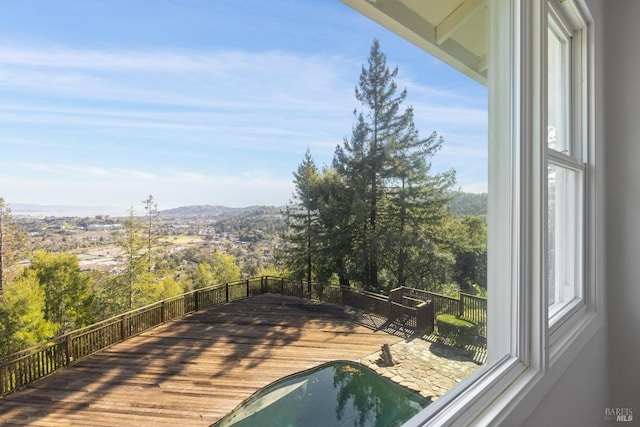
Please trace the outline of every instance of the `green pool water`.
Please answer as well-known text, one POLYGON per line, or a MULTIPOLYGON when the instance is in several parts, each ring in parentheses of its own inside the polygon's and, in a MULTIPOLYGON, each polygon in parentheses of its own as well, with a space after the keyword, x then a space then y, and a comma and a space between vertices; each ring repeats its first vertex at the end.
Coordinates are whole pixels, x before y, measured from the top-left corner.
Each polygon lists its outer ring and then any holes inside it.
POLYGON ((348 362, 332 362, 278 381, 259 391, 229 414, 214 424, 214 427, 340 427, 390 427, 399 426, 428 405, 431 401, 411 392, 380 376, 373 371, 359 364, 348 362))

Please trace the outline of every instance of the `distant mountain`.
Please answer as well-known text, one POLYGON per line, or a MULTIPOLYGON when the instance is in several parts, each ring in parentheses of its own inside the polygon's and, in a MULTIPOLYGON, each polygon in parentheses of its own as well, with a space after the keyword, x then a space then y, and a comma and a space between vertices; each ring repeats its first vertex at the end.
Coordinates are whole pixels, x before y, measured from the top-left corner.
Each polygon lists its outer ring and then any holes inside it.
MULTIPOLYGON (((50 216, 57 217, 87 217, 99 215, 107 215, 115 217, 125 217, 129 215, 128 210, 105 206, 83 206, 61 205, 50 205, 30 204, 10 203, 9 205, 13 215, 44 217, 50 216)), ((278 210, 279 208, 268 206, 252 206, 236 208, 217 205, 193 205, 164 210, 160 210, 160 214, 165 217, 217 217, 218 219, 244 214, 248 214, 261 215, 270 213, 274 209, 278 210)), ((140 212, 135 212, 137 216, 144 215, 140 212)))
POLYGON ((453 198, 449 204, 449 209, 458 216, 471 215, 487 216, 487 193, 482 193, 478 194, 474 193, 457 192, 453 194, 453 198))
POLYGON ((49 216, 66 217, 84 217, 100 215, 123 216, 127 214, 126 210, 108 206, 83 206, 61 205, 48 205, 30 204, 10 203, 9 206, 13 214, 18 216, 25 215, 43 217, 49 216))
POLYGON ((258 206, 253 206, 238 208, 234 208, 216 205, 194 205, 192 206, 187 206, 159 211, 161 216, 199 217, 226 217, 241 214, 253 210, 262 208, 258 206))

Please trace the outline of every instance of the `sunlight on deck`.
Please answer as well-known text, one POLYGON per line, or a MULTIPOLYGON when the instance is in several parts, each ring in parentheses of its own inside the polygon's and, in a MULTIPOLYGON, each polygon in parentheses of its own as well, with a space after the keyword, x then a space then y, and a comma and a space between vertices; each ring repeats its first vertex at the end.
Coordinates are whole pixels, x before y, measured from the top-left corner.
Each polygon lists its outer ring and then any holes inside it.
POLYGON ((101 426, 128 425, 184 426, 207 426, 223 416, 256 391, 279 378, 334 360, 358 360, 378 351, 383 343, 392 344, 401 341, 402 337, 381 331, 374 331, 357 323, 352 311, 342 307, 295 298, 267 294, 211 308, 163 325, 127 340, 0 400, 0 425, 59 426, 66 425, 101 426))

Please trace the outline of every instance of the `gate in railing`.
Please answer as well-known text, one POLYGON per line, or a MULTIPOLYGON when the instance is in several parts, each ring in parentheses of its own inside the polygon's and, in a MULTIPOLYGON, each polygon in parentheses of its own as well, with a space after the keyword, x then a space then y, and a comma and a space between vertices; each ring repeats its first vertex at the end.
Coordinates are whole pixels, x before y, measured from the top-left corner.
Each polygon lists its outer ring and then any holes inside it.
POLYGON ((419 300, 427 300, 432 301, 433 306, 434 318, 441 314, 449 314, 457 316, 476 324, 478 328, 478 335, 482 338, 487 339, 487 299, 463 293, 460 293, 459 298, 454 298, 432 292, 411 288, 404 287, 404 294, 419 300))

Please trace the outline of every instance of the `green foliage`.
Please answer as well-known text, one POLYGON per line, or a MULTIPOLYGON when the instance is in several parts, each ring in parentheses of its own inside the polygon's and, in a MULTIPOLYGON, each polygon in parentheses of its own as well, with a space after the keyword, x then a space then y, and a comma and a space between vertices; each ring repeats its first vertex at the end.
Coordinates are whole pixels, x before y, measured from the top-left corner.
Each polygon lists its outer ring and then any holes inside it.
POLYGON ((57 254, 41 251, 36 251, 26 274, 33 273, 43 287, 45 295, 45 308, 44 313, 46 319, 56 325, 56 333, 60 334, 92 323, 95 319, 93 313, 93 296, 91 289, 90 277, 80 271, 78 260, 75 255, 63 253, 57 254))
POLYGON ((143 234, 144 234, 145 245, 146 249, 145 254, 148 263, 147 267, 150 272, 153 269, 154 265, 153 253, 155 248, 158 244, 159 238, 160 238, 156 230, 158 224, 156 224, 159 214, 157 203, 155 203, 153 195, 149 195, 148 198, 142 201, 144 205, 145 213, 144 224, 143 226, 144 230, 143 234))
POLYGON ((45 292, 34 271, 28 271, 23 275, 14 281, 7 284, 4 290, 4 298, 0 300, 0 354, 7 354, 27 348, 52 337, 57 329, 54 324, 45 319, 44 313, 45 305, 45 292))
POLYGON ((488 197, 487 193, 482 193, 478 194, 472 193, 467 193, 460 191, 454 193, 449 203, 448 208, 457 216, 465 216, 465 215, 486 217, 488 206, 488 197))
POLYGON ((461 218, 450 218, 447 229, 450 249, 455 258, 455 263, 453 267, 454 275, 453 279, 458 283, 465 292, 474 292, 473 284, 478 284, 482 289, 487 289, 487 266, 486 262, 487 258, 487 227, 484 219, 477 216, 465 216, 461 218))
POLYGON ((474 291, 475 295, 481 297, 486 298, 488 297, 488 293, 486 288, 483 288, 476 284, 472 284, 472 288, 474 291))
POLYGON ((255 275, 257 277, 269 276, 272 277, 292 277, 286 270, 281 269, 274 265, 268 265, 260 268, 255 275))
POLYGON ((478 334, 477 325, 473 323, 452 315, 446 314, 436 316, 435 323, 439 335, 446 339, 452 340, 457 345, 461 346, 474 343, 478 334))
POLYGON ((318 253, 321 237, 321 226, 319 222, 318 203, 319 182, 321 177, 308 149, 304 159, 294 174, 295 190, 292 201, 286 206, 286 222, 288 230, 284 237, 287 243, 286 254, 282 257, 285 268, 291 272, 293 279, 311 282, 316 276, 315 272, 316 268, 315 263, 319 260, 318 253))
POLYGON ((134 308, 134 288, 144 282, 141 276, 150 272, 150 267, 149 258, 144 255, 148 252, 147 242, 144 238, 142 224, 135 218, 133 207, 129 212, 129 218, 124 222, 124 227, 117 241, 117 244, 123 253, 120 258, 124 263, 124 267, 117 280, 113 282, 115 293, 124 297, 123 305, 128 308, 134 308))
POLYGON ((252 242, 256 242, 261 240, 267 236, 271 236, 281 234, 287 229, 280 208, 263 206, 252 208, 240 214, 227 217, 219 220, 215 222, 215 227, 218 233, 233 233, 238 235, 241 241, 252 242))
POLYGON ((218 284, 236 281, 241 279, 241 273, 234 256, 216 250, 212 256, 211 261, 212 271, 215 284, 218 284))
POLYGON ((434 132, 423 139, 414 125, 412 107, 402 108, 407 91, 398 91, 395 81, 399 69, 390 70, 378 42, 374 39, 367 65, 363 67, 355 94, 363 109, 354 111, 355 122, 351 135, 336 149, 332 166, 319 173, 308 152, 294 176, 296 187, 294 199, 287 212, 289 230, 284 260, 297 279, 327 281, 337 274, 340 285, 347 286, 354 284, 373 291, 422 282, 424 275, 423 268, 435 240, 433 234, 444 215, 455 176, 454 170, 431 175, 429 160, 440 148, 444 140, 434 132))
POLYGON ((98 321, 120 314, 128 308, 128 293, 125 294, 123 287, 119 283, 120 276, 115 276, 105 272, 95 271, 85 273, 90 276, 93 290, 94 300, 94 313, 97 321, 98 321))
POLYGON ((241 273, 235 258, 231 255, 217 251, 210 257, 210 262, 203 262, 199 263, 191 279, 193 289, 198 289, 214 285, 236 281, 241 279, 241 273))
POLYGON ((207 287, 216 284, 214 274, 211 265, 205 262, 199 263, 193 275, 192 279, 193 289, 199 289, 207 287))
POLYGON ((429 290, 435 293, 453 298, 459 298, 460 292, 460 286, 456 283, 438 283, 437 285, 431 286, 429 290))
POLYGON ((156 281, 143 281, 137 284, 134 290, 134 307, 140 307, 165 299, 182 294, 183 290, 182 286, 175 281, 172 277, 165 277, 156 281))
POLYGON ((2 296, 3 286, 18 276, 20 269, 18 261, 26 257, 29 252, 29 247, 26 235, 22 231, 20 226, 14 220, 11 214, 11 210, 7 205, 2 197, 0 197, 0 297, 2 296))

